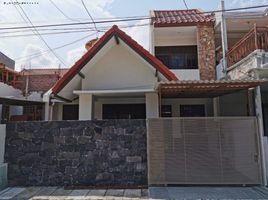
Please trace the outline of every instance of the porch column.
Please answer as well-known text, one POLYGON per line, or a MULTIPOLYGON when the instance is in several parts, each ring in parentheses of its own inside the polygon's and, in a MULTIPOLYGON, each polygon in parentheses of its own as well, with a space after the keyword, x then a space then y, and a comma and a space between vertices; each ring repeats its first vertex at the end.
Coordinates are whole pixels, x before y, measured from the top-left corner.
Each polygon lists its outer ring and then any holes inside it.
POLYGON ((92 120, 92 94, 79 94, 79 120, 92 120))
POLYGON ((47 121, 49 120, 49 102, 45 102, 44 115, 44 120, 47 121))
POLYGON ((214 117, 216 117, 220 115, 220 110, 219 101, 219 97, 215 97, 214 99, 213 97, 213 109, 214 117))
POLYGON ((159 118, 159 104, 158 93, 147 93, 145 94, 146 98, 146 116, 147 120, 149 118, 159 118))
POLYGON ((267 151, 267 137, 264 137, 264 128, 263 117, 262 108, 261 91, 260 86, 257 86, 255 90, 255 105, 256 115, 258 123, 258 127, 260 136, 260 146, 261 152, 260 159, 262 164, 262 168, 264 179, 264 184, 266 187, 267 183, 267 173, 266 162, 268 158, 267 151))

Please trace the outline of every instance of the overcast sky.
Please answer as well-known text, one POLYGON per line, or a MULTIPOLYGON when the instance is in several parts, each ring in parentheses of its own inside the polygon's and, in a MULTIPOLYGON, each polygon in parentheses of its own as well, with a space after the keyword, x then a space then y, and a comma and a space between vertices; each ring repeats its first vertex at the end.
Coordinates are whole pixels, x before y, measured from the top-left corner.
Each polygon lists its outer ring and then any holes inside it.
MULTIPOLYGON (((25 34, 34 34, 32 32, 2 33, 0 32, 0 51, 16 61, 16 69, 21 71, 21 67, 30 68, 57 68, 61 62, 52 54, 48 50, 48 48, 38 36, 16 37, 2 37, 5 36, 11 36, 25 34), (43 54, 37 57, 37 55, 33 58, 27 56, 40 53, 41 51, 43 54)), ((144 16, 149 15, 149 10, 160 9, 186 9, 182 0, 92 0, 84 0, 89 12, 96 21, 100 18, 125 17, 128 16, 144 16)), ((34 25, 78 22, 74 20, 87 21, 91 21, 85 10, 80 0, 46 0, 17 0, 20 2, 31 2, 36 4, 21 5, 27 15, 34 25), (65 16, 51 3, 53 2, 64 12, 65 16)), ((68 46, 55 50, 56 53, 63 61, 68 68, 85 53, 84 44, 89 40, 98 37, 95 33, 91 31, 86 32, 51 35, 44 35, 43 38, 51 48, 55 48, 88 36, 87 38, 68 46)), ((23 15, 19 7, 9 4, 13 0, 0 0, 0 27, 27 26, 31 24, 26 24, 18 11, 23 15)), ((149 40, 148 26, 127 28, 123 29, 148 50, 149 40)), ((185 0, 189 8, 197 8, 208 11, 217 9, 220 1, 218 0, 185 0)), ((228 8, 244 7, 257 5, 268 4, 268 0, 225 0, 226 6, 228 8)), ((118 24, 122 26, 137 24, 145 24, 149 21, 137 21, 133 22, 127 22, 118 24)), ((114 24, 100 24, 97 26, 111 26, 114 24)), ((76 27, 86 28, 90 25, 81 25, 76 27)), ((66 67, 62 63, 61 68, 66 67)), ((58 30, 57 32, 61 31, 65 30, 58 30)), ((46 32, 52 32, 51 30, 46 32)), ((98 35, 100 37, 102 33, 98 35)))

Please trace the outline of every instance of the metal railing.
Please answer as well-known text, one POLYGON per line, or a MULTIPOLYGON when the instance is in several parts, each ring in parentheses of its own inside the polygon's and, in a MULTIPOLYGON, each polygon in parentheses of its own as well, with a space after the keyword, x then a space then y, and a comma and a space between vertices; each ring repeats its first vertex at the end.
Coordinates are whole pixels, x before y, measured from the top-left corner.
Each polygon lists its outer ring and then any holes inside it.
POLYGON ((254 28, 252 29, 243 37, 227 52, 226 57, 227 63, 227 67, 230 67, 238 62, 247 56, 254 51, 258 49, 262 49, 266 51, 268 51, 268 27, 260 27, 254 26, 254 28))

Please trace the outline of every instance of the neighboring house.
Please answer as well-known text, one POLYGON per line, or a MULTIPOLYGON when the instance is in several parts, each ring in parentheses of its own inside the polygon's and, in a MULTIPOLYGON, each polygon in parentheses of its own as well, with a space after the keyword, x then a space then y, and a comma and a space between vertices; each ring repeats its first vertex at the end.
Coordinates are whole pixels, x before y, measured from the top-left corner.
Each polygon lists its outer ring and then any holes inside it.
POLYGON ((20 72, 15 71, 14 68, 15 62, 3 54, 1 52, 0 57, 0 102, 1 106, 0 113, 0 121, 21 121, 36 120, 40 120, 44 119, 44 108, 43 104, 42 99, 43 94, 49 90, 63 75, 68 69, 24 69, 20 72), (4 105, 4 109, 2 109, 2 105, 4 105))
MULTIPOLYGON (((258 11, 230 12, 225 12, 216 14, 216 22, 215 26, 217 51, 217 78, 220 79, 236 80, 238 79, 242 80, 255 79, 268 79, 268 9, 263 11, 257 10, 258 11)), ((267 139, 268 133, 268 98, 268 85, 267 82, 261 86, 256 88, 252 95, 254 95, 257 102, 255 108, 256 112, 255 114, 259 122, 260 132, 266 156, 266 166, 268 163, 268 154, 267 156, 268 148, 267 139)))

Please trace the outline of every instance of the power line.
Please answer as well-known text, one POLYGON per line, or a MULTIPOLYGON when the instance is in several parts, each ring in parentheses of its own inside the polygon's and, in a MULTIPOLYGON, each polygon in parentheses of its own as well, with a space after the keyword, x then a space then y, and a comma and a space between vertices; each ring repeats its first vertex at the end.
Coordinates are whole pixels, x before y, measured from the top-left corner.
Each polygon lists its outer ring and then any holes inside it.
MULTIPOLYGON (((75 30, 73 31, 67 31, 57 32, 43 33, 39 33, 39 35, 54 35, 65 34, 80 33, 92 31, 93 30, 79 30, 75 31, 75 30)), ((32 34, 22 34, 10 35, 6 35, 0 37, 2 38, 6 38, 21 37, 36 36, 36 34, 34 33, 32 34)), ((94 29, 94 33, 95 35, 95 31, 94 29)))
POLYGON ((185 6, 187 10, 189 9, 187 5, 186 0, 183 0, 185 6))
MULTIPOLYGON (((69 31, 55 32, 51 32, 43 33, 40 31, 44 31, 55 30, 53 29, 47 29, 43 30, 41 29, 38 30, 40 35, 55 35, 64 34, 81 33, 90 31, 94 31, 94 32, 96 31, 89 28, 78 28, 78 31, 77 28, 73 28, 69 31), (82 30, 79 30, 80 29, 82 30)), ((16 34, 10 35, 13 33, 22 33, 26 31, 34 31, 32 30, 24 30, 20 31, 16 31, 12 32, 13 31, 7 32, 0 32, 1 38, 11 38, 16 37, 14 38, 23 37, 34 36, 37 34, 16 34), (1 35, 1 33, 10 34, 8 35, 1 35)), ((149 23, 144 23, 146 24, 128 25, 124 26, 120 26, 120 28, 124 29, 125 28, 137 27, 148 26, 151 24, 149 23)), ((102 27, 102 29, 99 29, 99 32, 104 32, 110 28, 111 27, 105 26, 107 27, 102 27)), ((68 30, 70 29, 55 29, 57 30, 68 30)))
POLYGON ((80 22, 81 21, 77 20, 71 18, 62 11, 52 0, 48 0, 52 3, 50 4, 53 4, 54 7, 66 18, 72 21, 76 21, 80 22))
MULTIPOLYGON (((36 28, 50 27, 63 26, 73 26, 85 24, 93 24, 110 23, 121 22, 132 21, 136 21, 145 20, 154 19, 154 17, 144 16, 136 16, 134 17, 127 17, 119 19, 107 20, 94 21, 94 23, 92 22, 88 22, 70 23, 50 24, 44 25, 38 25, 34 27, 36 28)), ((254 6, 241 8, 237 8, 221 10, 216 10, 212 11, 202 12, 202 14, 210 14, 220 12, 226 12, 233 11, 246 10, 260 8, 268 7, 268 5, 262 5, 260 6, 254 6)), ((34 28, 30 26, 18 26, 16 27, 12 27, 0 28, 0 30, 17 29, 21 29, 34 28)), ((169 17, 175 17, 177 15, 173 15, 169 17)), ((169 16, 162 16, 164 17, 168 17, 169 16)), ((193 14, 188 14, 191 15, 195 15, 193 14)), ((157 17, 160 18, 162 17, 157 17)))
MULTIPOLYGON (((65 67, 67 67, 67 66, 64 62, 52 49, 44 39, 39 33, 37 29, 36 29, 34 25, 31 21, 29 17, 27 15, 24 10, 18 2, 17 0, 16 1, 21 10, 24 14, 27 19, 32 26, 35 31, 36 31, 37 35, 43 42, 47 47, 59 61, 63 64, 64 64, 65 67)), ((24 17, 23 19, 25 20, 24 17)))
POLYGON ((81 0, 82 3, 84 8, 91 19, 91 20, 93 23, 97 33, 98 33, 98 30, 95 22, 89 11, 86 6, 83 0, 81 0))

